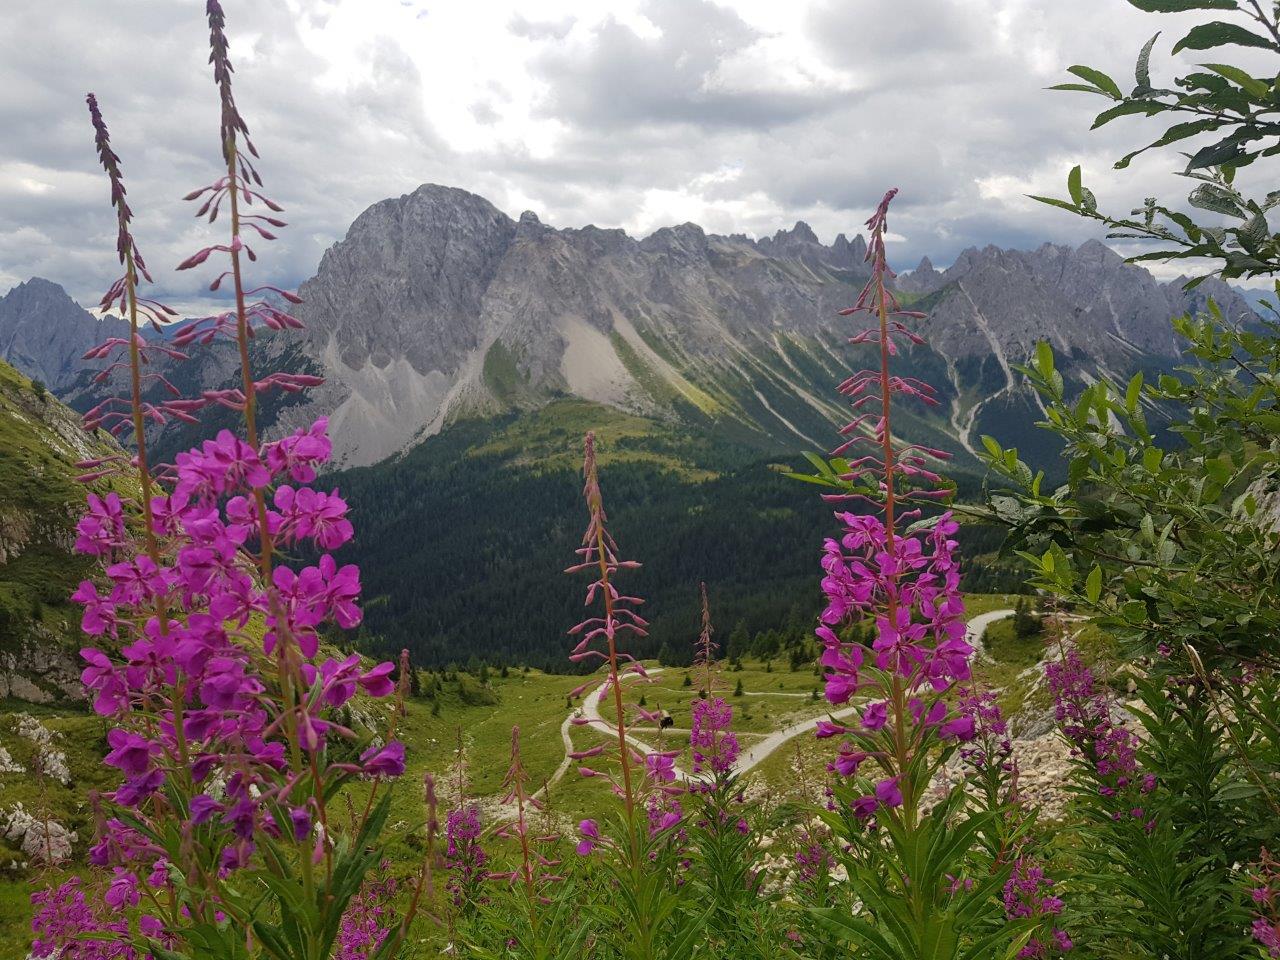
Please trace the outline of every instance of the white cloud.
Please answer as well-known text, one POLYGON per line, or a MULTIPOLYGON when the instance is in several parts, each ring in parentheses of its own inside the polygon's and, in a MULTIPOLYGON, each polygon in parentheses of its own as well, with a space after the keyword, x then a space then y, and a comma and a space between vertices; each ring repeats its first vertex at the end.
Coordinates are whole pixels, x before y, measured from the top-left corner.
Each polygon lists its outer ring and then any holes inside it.
MULTIPOLYGON (((293 224, 262 262, 263 280, 292 285, 312 274, 322 252, 369 204, 434 180, 482 193, 513 215, 530 207, 555 226, 621 226, 640 234, 691 219, 714 231, 766 234, 805 218, 823 238, 856 231, 886 186, 903 188, 895 210, 896 254, 907 267, 926 252, 941 265, 970 243, 1025 245, 1097 235, 1092 227, 1024 199, 1027 192, 1062 193, 1067 168, 1079 162, 1103 202, 1124 211, 1152 192, 1174 199, 1185 191, 1160 158, 1114 173, 1110 163, 1156 127, 1126 120, 1088 134, 1098 102, 1046 90, 1072 62, 1104 66, 1125 86, 1137 48, 1157 29, 1166 29, 1167 52, 1181 18, 1145 16, 1121 0, 687 0, 226 0, 238 98, 264 158, 261 169, 293 224)), ((166 294, 185 305, 201 300, 200 278, 167 269, 219 234, 194 221, 176 198, 216 174, 217 103, 207 64, 201 0, 7 0, 0 14, 0 287, 42 273, 90 301, 115 271, 105 183, 95 166, 83 94, 96 90, 124 163, 140 239, 166 294)), ((1168 73, 1168 57, 1158 52, 1154 70, 1168 73)))

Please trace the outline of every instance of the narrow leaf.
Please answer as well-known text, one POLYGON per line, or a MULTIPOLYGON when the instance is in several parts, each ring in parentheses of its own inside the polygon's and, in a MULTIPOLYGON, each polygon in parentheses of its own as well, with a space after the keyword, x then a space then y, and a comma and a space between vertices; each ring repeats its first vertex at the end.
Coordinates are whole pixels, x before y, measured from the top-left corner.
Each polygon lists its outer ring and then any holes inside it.
POLYGON ((1117 100, 1123 99, 1123 95, 1120 89, 1113 79, 1105 73, 1094 68, 1082 65, 1075 65, 1068 68, 1068 72, 1090 83, 1094 84, 1108 95, 1117 100))
POLYGON ((1276 45, 1271 41, 1237 24, 1217 21, 1209 23, 1197 25, 1173 47, 1172 53, 1176 54, 1184 49, 1201 50, 1230 45, 1274 49, 1276 45))

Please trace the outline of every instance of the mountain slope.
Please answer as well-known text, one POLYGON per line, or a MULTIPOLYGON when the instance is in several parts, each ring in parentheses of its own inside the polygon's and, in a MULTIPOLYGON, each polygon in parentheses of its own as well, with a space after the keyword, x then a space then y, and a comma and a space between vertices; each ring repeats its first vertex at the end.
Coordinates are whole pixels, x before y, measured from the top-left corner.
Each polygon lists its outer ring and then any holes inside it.
MULTIPOLYGON (((823 448, 843 413, 832 389, 860 359, 844 343, 856 324, 836 317, 866 279, 862 238, 822 244, 804 222, 764 239, 707 234, 693 223, 664 228, 643 239, 601 228, 553 229, 529 211, 514 221, 482 197, 429 183, 408 194, 372 205, 324 255, 315 277, 302 285, 305 335, 261 338, 254 349, 262 367, 322 374, 326 386, 265 412, 267 426, 289 430, 321 414, 329 414, 338 464, 360 467, 403 452, 457 420, 535 409, 565 394, 664 422, 702 426, 766 452, 823 448)), ((903 296, 931 316, 923 325, 930 344, 905 351, 903 366, 937 385, 942 405, 904 417, 904 434, 970 458, 982 432, 1000 433, 1035 443, 1036 406, 1018 390, 1015 370, 1042 338, 1054 343, 1069 384, 1167 368, 1177 353, 1168 318, 1201 306, 1211 293, 1231 316, 1251 316, 1249 304, 1226 284, 1205 285, 1188 295, 1179 284, 1162 284, 1097 241, 1075 249, 1047 244, 1035 250, 969 249, 942 273, 926 261, 898 281, 903 296)), ((231 384, 237 362, 232 349, 201 349, 169 377, 182 386, 231 384)), ((97 401, 104 388, 81 379, 59 390, 80 410, 97 401)), ((74 360, 65 343, 27 362, 36 375, 74 360)), ((181 429, 160 443, 169 453, 188 438, 181 429)), ((19 287, 6 300, 30 300, 19 287)))
POLYGON ((58 285, 42 278, 33 278, 13 288, 0 299, 0 359, 9 363, 29 377, 40 381, 56 392, 69 388, 83 371, 97 366, 82 359, 84 353, 107 337, 127 335, 127 324, 115 318, 97 319, 83 309, 58 285))
MULTIPOLYGON (((641 561, 641 569, 626 574, 625 588, 645 598, 650 636, 631 648, 641 656, 655 656, 665 646, 682 653, 691 648, 699 617, 698 582, 705 581, 723 615, 720 637, 786 629, 792 636, 806 635, 819 608, 820 557, 823 539, 835 529, 831 509, 810 486, 782 476, 788 465, 711 428, 655 421, 575 398, 561 398, 533 411, 459 422, 398 458, 328 476, 349 502, 357 536, 340 558, 361 565, 365 604, 362 646, 393 653, 406 646, 420 665, 464 663, 472 656, 492 663, 522 663, 557 671, 568 669, 566 629, 581 618, 584 578, 564 576, 588 520, 581 497, 581 446, 584 432, 596 430, 606 508, 624 557, 641 561)), ((1001 537, 995 529, 969 525, 965 530, 966 590, 1017 589, 1023 577, 993 557, 1001 537)), ((974 475, 962 475, 963 492, 974 496, 979 482, 974 475)))
MULTIPOLYGON (((654 418, 708 423, 733 434, 752 433, 765 448, 793 450, 822 444, 841 414, 831 391, 852 362, 843 344, 851 325, 836 318, 866 277, 861 237, 823 246, 805 223, 762 240, 707 234, 691 223, 663 229, 639 241, 616 229, 552 229, 528 211, 515 222, 482 198, 454 189, 427 184, 410 194, 374 205, 354 222, 346 237, 327 252, 314 279, 302 286, 309 356, 317 357, 331 382, 313 398, 314 408, 332 410, 338 458, 348 465, 368 464, 410 447, 456 419, 537 406, 562 393, 654 418)), ((928 348, 911 351, 909 363, 930 374, 945 395, 943 408, 913 426, 928 439, 964 452, 993 419, 1029 423, 1035 412, 1013 400, 1013 365, 1026 359, 1038 339, 1049 339, 1064 354, 1063 371, 1081 381, 1169 362, 1177 354, 1168 318, 1203 303, 1205 287, 1190 296, 1129 264, 1100 242, 1072 249, 1047 244, 1036 251, 967 250, 942 274, 926 264, 900 282, 904 293, 930 311, 928 348)), ((1250 311, 1241 296, 1222 283, 1211 291, 1232 316, 1250 311)))
MULTIPOLYGON (((109 439, 84 433, 77 416, 42 388, 0 361, 0 699, 9 696, 37 701, 65 695, 79 696, 78 671, 74 650, 79 648, 79 613, 66 601, 76 584, 90 572, 90 562, 72 553, 75 523, 82 511, 86 489, 75 481, 75 461, 121 452, 109 439)), ((109 487, 103 482, 94 485, 101 492, 109 487)))

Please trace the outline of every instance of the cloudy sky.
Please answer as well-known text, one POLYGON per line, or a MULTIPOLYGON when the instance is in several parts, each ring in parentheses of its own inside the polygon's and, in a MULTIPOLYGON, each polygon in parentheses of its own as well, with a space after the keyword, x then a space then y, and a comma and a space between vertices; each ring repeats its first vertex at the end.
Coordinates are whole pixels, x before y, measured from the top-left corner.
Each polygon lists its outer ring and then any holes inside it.
MULTIPOLYGON (((1026 192, 1063 194, 1069 166, 1080 162, 1106 208, 1126 210, 1151 193, 1172 199, 1186 191, 1162 159, 1111 172, 1113 159, 1153 134, 1145 120, 1120 121, 1092 135, 1087 131, 1100 100, 1044 90, 1072 63, 1095 64, 1130 86, 1135 52, 1158 28, 1167 31, 1154 59, 1156 77, 1169 77, 1179 18, 1143 14, 1120 0, 253 0, 225 0, 239 103, 256 139, 269 192, 288 208, 291 227, 263 260, 261 277, 288 286, 311 276, 322 253, 369 204, 432 180, 477 192, 514 216, 529 208, 555 226, 620 226, 637 235, 690 219, 713 231, 768 234, 804 218, 824 240, 855 230, 887 186, 899 186, 893 257, 906 268, 928 253, 940 266, 972 243, 1027 247, 1048 240, 1076 243, 1098 232, 1088 225, 1024 199, 1026 192)), ((166 296, 192 310, 201 300, 198 278, 169 268, 214 236, 178 198, 218 175, 217 102, 207 63, 203 0, 3 0, 0 16, 0 293, 32 274, 54 279, 87 304, 116 271, 106 184, 96 165, 83 94, 98 93, 138 216, 136 234, 166 296)))

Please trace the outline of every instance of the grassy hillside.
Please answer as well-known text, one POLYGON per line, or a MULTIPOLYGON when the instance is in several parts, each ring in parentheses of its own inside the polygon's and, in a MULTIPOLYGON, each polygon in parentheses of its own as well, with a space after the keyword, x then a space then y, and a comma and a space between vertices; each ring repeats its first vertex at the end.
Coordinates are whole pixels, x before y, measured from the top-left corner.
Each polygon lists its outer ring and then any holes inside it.
MULTIPOLYGON (((597 433, 605 501, 613 531, 627 557, 644 565, 628 577, 628 586, 647 599, 653 626, 641 654, 656 657, 664 646, 683 651, 698 627, 698 582, 707 581, 715 618, 727 636, 754 638, 765 631, 805 632, 818 609, 817 566, 824 537, 835 531, 831 510, 811 486, 783 477, 784 470, 807 468, 799 457, 772 458, 755 446, 727 441, 714 431, 640 418, 603 406, 565 397, 535 412, 457 424, 394 461, 330 476, 351 504, 357 535, 343 557, 362 567, 366 601, 365 642, 386 652, 408 647, 419 665, 443 666, 475 657, 488 662, 564 670, 564 630, 578 619, 583 584, 563 575, 586 523, 579 477, 582 435, 591 428, 597 433)), ((1000 531, 973 526, 964 539, 970 589, 1016 589, 1022 577, 993 559, 1000 531)), ((976 495, 979 480, 963 476, 965 494, 976 495)))
MULTIPOLYGON (((75 461, 121 452, 105 435, 90 436, 81 429, 78 417, 42 388, 0 361, 0 668, 6 669, 6 655, 28 662, 30 648, 75 644, 79 615, 67 603, 68 596, 89 571, 89 563, 72 553, 75 521, 82 512, 86 490, 76 479, 75 461)), ((105 480, 92 486, 101 494, 112 487, 105 480)), ((39 677, 32 678, 37 686, 43 686, 39 677)), ((56 693, 56 685, 46 691, 56 693)))
MULTIPOLYGON (((416 696, 411 697, 398 732, 407 745, 408 770, 393 788, 391 873, 406 877, 422 855, 421 832, 425 816, 421 786, 424 773, 433 774, 444 806, 457 805, 460 745, 465 796, 479 803, 490 827, 508 815, 500 800, 513 727, 520 727, 522 756, 534 789, 551 782, 545 796, 556 828, 568 834, 582 817, 605 815, 616 803, 603 783, 578 777, 573 764, 562 772, 566 733, 578 751, 603 741, 606 735, 594 729, 567 725, 565 720, 583 710, 584 697, 568 698, 582 679, 530 670, 419 673, 416 696)), ((76 853, 81 856, 92 828, 87 792, 111 788, 116 773, 99 762, 105 751, 106 722, 85 712, 2 703, 9 722, 0 725, 0 745, 25 769, 23 773, 0 773, 0 813, 18 802, 77 831, 76 853), (66 785, 31 777, 33 747, 15 730, 17 713, 26 712, 54 732, 56 746, 65 753, 72 780, 66 785)), ((720 663, 718 692, 735 707, 734 727, 745 750, 794 723, 827 715, 810 649, 804 661, 792 664, 786 656, 720 663)), ((819 802, 832 745, 802 733, 787 741, 745 776, 747 790, 779 811, 794 802, 819 802)), ((701 678, 684 667, 649 662, 654 682, 635 690, 648 709, 669 711, 674 725, 667 731, 641 726, 634 732, 652 746, 680 750, 679 764, 687 769, 690 702, 700 694, 701 678)), ((1015 637, 1007 620, 994 624, 986 642, 993 661, 977 666, 984 681, 1007 686, 1006 707, 1015 713, 1026 703, 1043 713, 1042 694, 1029 680, 1019 680, 1039 658, 1045 642, 1043 635, 1015 637)), ((26 900, 31 872, 8 868, 21 854, 0 842, 0 957, 21 956, 27 947, 26 900)), ((970 595, 966 601, 970 616, 1012 606, 1015 598, 1007 595, 970 595)), ((500 864, 514 853, 497 840, 485 844, 500 864)), ((357 699, 357 712, 390 711, 390 704, 357 699)), ((349 794, 356 810, 363 806, 365 786, 357 785, 349 794)), ((1083 648, 1094 656, 1103 655, 1101 641, 1095 638, 1083 648)), ((425 947, 419 957, 437 955, 425 947)))

